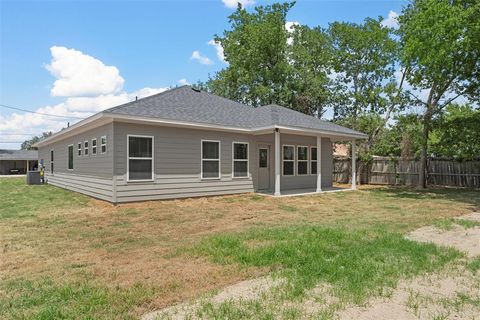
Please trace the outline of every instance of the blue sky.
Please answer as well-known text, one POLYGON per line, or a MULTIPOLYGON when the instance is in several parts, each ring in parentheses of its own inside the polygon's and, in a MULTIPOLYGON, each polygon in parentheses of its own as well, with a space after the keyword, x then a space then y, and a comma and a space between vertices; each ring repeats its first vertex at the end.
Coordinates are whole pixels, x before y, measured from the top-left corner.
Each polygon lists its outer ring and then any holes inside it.
MULTIPOLYGON (((35 1, 0 1, 0 103, 35 111, 82 117, 138 95, 144 95, 184 82, 194 83, 198 80, 205 80, 226 65, 217 56, 216 48, 208 43, 215 34, 221 34, 228 26, 227 18, 234 10, 220 0, 198 1, 35 1), (115 83, 111 87, 100 89, 84 88, 80 80, 91 79, 87 73, 75 81, 61 77, 72 77, 72 73, 89 70, 90 66, 115 83), (85 58, 85 66, 75 71, 69 64, 76 58, 85 58), (64 48, 53 56, 52 47, 64 48), (192 59, 193 51, 198 51, 200 59, 192 59), (56 80, 61 80, 69 88, 59 87, 62 83, 54 84, 56 80), (89 111, 88 104, 93 105, 89 111)), ((301 24, 327 26, 329 22, 338 21, 360 22, 367 17, 387 16, 390 11, 400 12, 406 1, 364 1, 360 0, 312 1, 299 0, 289 14, 287 21, 297 21, 301 24)), ((0 148, 17 148, 19 144, 4 141, 22 141, 31 133, 38 133, 46 129, 58 130, 69 120, 50 117, 41 121, 30 115, 0 107, 0 148)), ((256 4, 267 4, 271 1, 256 1, 256 4)))

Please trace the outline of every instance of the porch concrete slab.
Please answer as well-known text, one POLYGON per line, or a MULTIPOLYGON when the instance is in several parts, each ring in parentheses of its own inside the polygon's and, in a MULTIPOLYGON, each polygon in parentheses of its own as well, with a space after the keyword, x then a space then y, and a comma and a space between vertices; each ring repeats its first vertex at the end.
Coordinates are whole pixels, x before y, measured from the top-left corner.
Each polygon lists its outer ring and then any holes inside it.
MULTIPOLYGON (((301 196, 317 194, 323 193, 336 192, 349 191, 354 189, 349 188, 333 187, 325 187, 324 189, 323 187, 321 192, 316 192, 316 188, 309 188, 295 189, 281 190, 281 195, 279 196, 275 196, 276 197, 284 197, 301 196)), ((274 197, 274 190, 268 190, 266 191, 258 191, 257 194, 261 195, 274 197)))

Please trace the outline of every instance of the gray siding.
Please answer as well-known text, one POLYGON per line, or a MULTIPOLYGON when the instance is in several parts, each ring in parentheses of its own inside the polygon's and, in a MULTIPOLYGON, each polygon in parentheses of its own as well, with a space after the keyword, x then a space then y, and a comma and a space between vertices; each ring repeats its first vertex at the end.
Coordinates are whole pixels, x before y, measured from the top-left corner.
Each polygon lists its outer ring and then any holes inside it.
POLYGON ((122 123, 115 123, 114 133, 115 139, 115 166, 116 202, 122 202, 190 197, 239 193, 254 192, 252 177, 232 179, 232 142, 249 142, 249 168, 251 173, 254 162, 252 158, 252 147, 254 143, 253 136, 230 133, 168 127, 141 125, 122 123), (154 137, 154 172, 155 178, 153 182, 127 182, 127 135, 145 135, 154 137), (221 179, 211 180, 201 180, 201 140, 220 140, 221 179))
POLYGON ((45 176, 49 184, 85 194, 97 198, 109 201, 113 201, 113 186, 112 182, 113 172, 113 122, 82 133, 74 137, 64 139, 43 147, 39 148, 39 161, 43 160, 45 168, 45 176), (73 170, 68 170, 68 145, 73 144, 74 153, 73 170), (102 154, 100 136, 107 136, 107 151, 102 154), (97 154, 93 156, 92 151, 91 142, 93 138, 97 138, 97 154), (51 173, 50 158, 50 151, 54 149, 54 170, 53 174, 51 173), (89 142, 89 155, 85 157, 84 152, 83 144, 87 139, 89 142), (78 141, 82 143, 82 155, 78 157, 77 148, 78 141))
MULTIPOLYGON (((322 165, 321 169, 322 175, 322 187, 331 187, 333 183, 333 176, 332 172, 333 168, 333 148, 331 140, 328 138, 322 138, 322 165)), ((285 176, 281 175, 281 190, 309 188, 316 188, 316 175, 311 175, 309 166, 309 174, 305 175, 285 176)), ((280 134, 280 145, 287 145, 316 147, 316 137, 311 136, 307 136, 287 134, 280 134)), ((274 175, 275 162, 274 157, 274 133, 270 134, 256 136, 256 145, 265 144, 270 144, 270 186, 273 191, 275 178, 274 175)), ((255 189, 257 186, 258 180, 255 178, 255 189)))

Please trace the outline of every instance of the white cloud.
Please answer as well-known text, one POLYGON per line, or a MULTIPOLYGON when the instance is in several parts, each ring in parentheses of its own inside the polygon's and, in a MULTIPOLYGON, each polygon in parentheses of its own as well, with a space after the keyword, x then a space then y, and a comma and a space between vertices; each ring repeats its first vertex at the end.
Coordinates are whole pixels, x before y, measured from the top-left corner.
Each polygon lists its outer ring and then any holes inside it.
POLYGON ((186 80, 188 79, 183 78, 179 80, 178 79, 178 84, 183 85, 181 86, 186 85, 190 85, 190 83, 186 80))
POLYGON ((120 75, 118 69, 114 66, 107 66, 99 60, 74 49, 70 49, 65 47, 54 46, 50 48, 52 59, 50 64, 45 66, 48 71, 57 79, 54 84, 51 90, 51 96, 58 96, 69 97, 76 96, 94 96, 119 92, 123 89, 124 80, 120 75))
MULTIPOLYGON (((48 67, 60 75, 57 80, 52 91, 56 88, 68 94, 66 99, 61 103, 41 107, 33 111, 52 115, 85 118, 108 108, 135 100, 136 97, 141 98, 159 93, 169 89, 165 87, 155 88, 146 87, 132 92, 121 91, 124 80, 120 77, 117 67, 107 67, 100 61, 73 49, 62 48, 63 53, 57 56, 57 48, 63 47, 52 47, 52 64, 48 67), (115 70, 116 77, 111 77, 110 90, 106 85, 96 91, 87 88, 80 80, 76 72, 80 73, 83 78, 85 71, 75 67, 71 69, 65 59, 57 59, 65 54, 66 49, 66 55, 79 56, 81 61, 85 57, 94 62, 91 64, 79 62, 87 68, 96 65, 99 73, 103 73, 104 80, 108 78, 109 73, 104 70, 115 70), (55 87, 60 79, 65 79, 68 86, 63 85, 55 87)), ((67 119, 31 113, 19 113, 15 112, 8 115, 0 115, 0 133, 1 139, 0 148, 15 149, 20 147, 20 143, 1 143, 6 141, 11 142, 23 141, 29 138, 25 133, 38 135, 46 131, 58 131, 67 126, 69 121, 71 125, 80 119, 67 119)), ((99 82, 95 82, 100 86, 103 86, 99 82)), ((92 81, 98 81, 98 77, 92 81)), ((90 72, 95 69, 90 68, 90 72)))
POLYGON ((243 8, 247 6, 254 5, 256 1, 252 0, 222 0, 222 1, 226 7, 233 9, 236 9, 239 2, 241 4, 243 8))
POLYGON ((215 48, 217 56, 220 61, 225 62, 224 50, 221 44, 212 39, 207 44, 212 46, 215 48))
POLYGON ((397 29, 399 27, 398 18, 399 16, 397 12, 390 10, 389 14, 388 12, 388 17, 384 19, 381 23, 381 25, 385 27, 397 29))
MULTIPOLYGON (((294 31, 294 27, 300 25, 298 21, 287 21, 285 24, 285 28, 288 33, 292 33, 294 31)), ((292 37, 288 37, 287 40, 287 44, 290 45, 293 43, 293 39, 292 37)))
POLYGON ((205 56, 202 56, 200 52, 196 50, 195 52, 194 50, 190 58, 192 60, 196 60, 201 64, 208 65, 212 65, 213 63, 213 61, 209 58, 205 56))

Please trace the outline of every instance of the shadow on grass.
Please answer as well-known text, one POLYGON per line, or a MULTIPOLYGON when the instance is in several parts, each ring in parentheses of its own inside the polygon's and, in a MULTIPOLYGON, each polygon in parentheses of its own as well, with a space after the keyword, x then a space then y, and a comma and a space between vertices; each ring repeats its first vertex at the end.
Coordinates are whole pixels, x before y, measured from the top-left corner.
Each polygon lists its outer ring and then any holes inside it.
POLYGON ((389 197, 393 199, 429 200, 445 200, 470 204, 474 207, 474 210, 480 210, 480 189, 464 189, 458 188, 436 187, 432 187, 425 189, 418 189, 413 187, 397 186, 388 186, 390 187, 370 189, 368 191, 384 197, 389 197))

